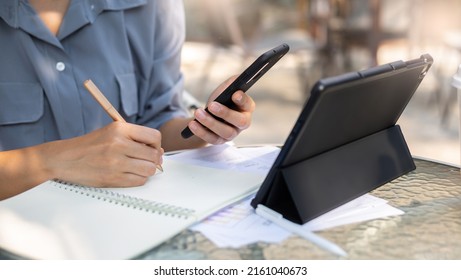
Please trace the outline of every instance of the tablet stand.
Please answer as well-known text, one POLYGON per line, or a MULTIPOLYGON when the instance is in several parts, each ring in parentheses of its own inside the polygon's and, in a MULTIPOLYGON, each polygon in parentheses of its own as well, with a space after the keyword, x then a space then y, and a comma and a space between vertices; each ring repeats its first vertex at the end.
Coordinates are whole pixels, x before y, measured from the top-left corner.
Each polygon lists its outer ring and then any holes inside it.
POLYGON ((380 186, 416 168, 399 126, 395 125, 389 128, 324 153, 289 166, 280 168, 277 173, 266 201, 261 203, 282 214, 285 218, 297 223, 304 223, 380 186))

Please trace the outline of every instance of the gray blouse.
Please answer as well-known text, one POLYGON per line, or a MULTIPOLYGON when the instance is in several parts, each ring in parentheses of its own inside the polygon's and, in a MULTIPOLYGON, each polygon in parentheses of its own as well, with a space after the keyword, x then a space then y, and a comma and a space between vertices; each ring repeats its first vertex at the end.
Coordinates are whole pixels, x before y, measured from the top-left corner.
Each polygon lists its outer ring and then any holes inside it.
POLYGON ((44 25, 26 0, 1 0, 0 5, 0 150, 7 150, 39 144, 43 142, 80 136, 108 124, 112 121, 84 87, 83 82, 87 79, 92 79, 118 111, 130 122, 157 128, 172 118, 187 115, 181 107, 183 87, 183 77, 180 71, 180 55, 185 36, 183 6, 182 0, 72 0, 57 36, 53 35, 44 25))

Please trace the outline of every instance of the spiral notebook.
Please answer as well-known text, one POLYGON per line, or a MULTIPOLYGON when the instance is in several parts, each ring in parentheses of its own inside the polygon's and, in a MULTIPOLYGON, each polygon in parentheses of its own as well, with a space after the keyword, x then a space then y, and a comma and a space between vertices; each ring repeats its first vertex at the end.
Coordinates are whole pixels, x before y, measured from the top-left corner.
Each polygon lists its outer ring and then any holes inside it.
POLYGON ((0 248, 20 257, 35 259, 129 259, 137 257, 174 236, 188 227, 221 209, 254 193, 255 193, 265 175, 231 170, 223 170, 200 166, 172 160, 165 159, 163 165, 165 172, 155 175, 143 186, 131 188, 92 188, 55 181, 48 181, 22 194, 0 202, 0 248))

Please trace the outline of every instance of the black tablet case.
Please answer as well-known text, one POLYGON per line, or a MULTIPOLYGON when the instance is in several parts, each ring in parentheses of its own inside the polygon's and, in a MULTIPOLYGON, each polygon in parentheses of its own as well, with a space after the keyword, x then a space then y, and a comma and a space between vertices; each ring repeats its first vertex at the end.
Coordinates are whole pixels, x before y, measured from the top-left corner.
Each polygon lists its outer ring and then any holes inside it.
POLYGON ((397 121, 432 64, 432 57, 427 54, 417 59, 404 62, 399 61, 371 68, 363 71, 350 73, 320 80, 313 88, 309 98, 269 173, 251 204, 256 208, 258 204, 262 204, 282 214, 285 218, 297 223, 304 223, 384 184, 415 169, 413 160, 397 121))

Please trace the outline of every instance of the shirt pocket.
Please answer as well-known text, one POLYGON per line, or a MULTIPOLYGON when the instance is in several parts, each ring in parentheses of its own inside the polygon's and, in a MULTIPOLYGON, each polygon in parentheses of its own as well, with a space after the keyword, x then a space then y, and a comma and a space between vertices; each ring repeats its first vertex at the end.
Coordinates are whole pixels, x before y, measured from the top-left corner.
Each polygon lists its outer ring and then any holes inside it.
POLYGON ((44 129, 43 124, 39 122, 44 113, 44 95, 43 90, 39 84, 33 83, 0 83, 0 150, 6 150, 24 147, 44 142, 44 129))
POLYGON ((116 76, 118 85, 120 90, 121 102, 123 111, 127 117, 132 117, 138 113, 138 89, 135 74, 118 74, 116 76))

